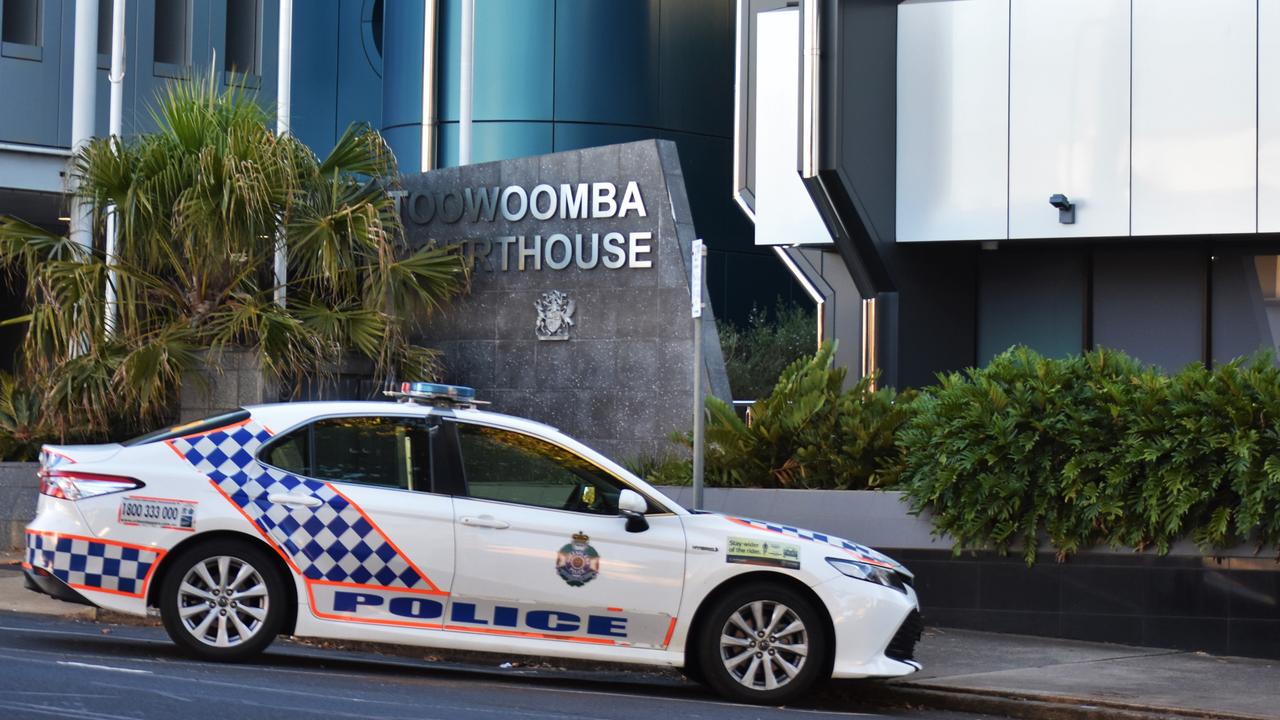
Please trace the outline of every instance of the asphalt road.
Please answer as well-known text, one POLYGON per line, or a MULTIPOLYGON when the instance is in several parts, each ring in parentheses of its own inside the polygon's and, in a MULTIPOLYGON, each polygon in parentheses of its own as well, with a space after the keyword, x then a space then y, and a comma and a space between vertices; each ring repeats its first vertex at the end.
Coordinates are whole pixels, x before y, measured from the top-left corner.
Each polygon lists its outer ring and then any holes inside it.
POLYGON ((620 673, 588 678, 579 673, 496 668, 393 658, 375 654, 315 648, 280 640, 256 663, 233 665, 200 663, 182 656, 159 628, 106 625, 0 612, 0 718, 137 719, 141 718, 243 720, 297 718, 402 718, 409 720, 472 718, 540 720, 691 718, 806 718, 917 718, 935 720, 976 720, 977 716, 929 711, 850 712, 848 700, 817 699, 806 708, 762 708, 725 703, 701 688, 663 675, 620 673))

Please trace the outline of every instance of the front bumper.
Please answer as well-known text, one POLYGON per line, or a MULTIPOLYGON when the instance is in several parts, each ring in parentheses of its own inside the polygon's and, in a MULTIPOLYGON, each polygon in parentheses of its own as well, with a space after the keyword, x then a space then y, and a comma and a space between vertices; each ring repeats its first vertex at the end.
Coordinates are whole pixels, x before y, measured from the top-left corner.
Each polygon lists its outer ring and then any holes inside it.
POLYGON ((891 677, 909 675, 922 667, 913 660, 914 648, 922 627, 917 599, 913 588, 907 587, 907 593, 842 576, 813 587, 828 609, 835 632, 835 657, 833 672, 835 678, 891 677))

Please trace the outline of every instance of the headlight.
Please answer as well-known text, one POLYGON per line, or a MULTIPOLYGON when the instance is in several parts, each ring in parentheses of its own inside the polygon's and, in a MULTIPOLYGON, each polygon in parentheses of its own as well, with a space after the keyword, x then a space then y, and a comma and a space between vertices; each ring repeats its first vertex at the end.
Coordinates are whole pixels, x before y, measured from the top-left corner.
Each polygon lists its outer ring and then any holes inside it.
POLYGON ((842 558, 832 558, 828 557, 827 562, 844 575, 853 578, 877 584, 906 593, 906 584, 902 575, 892 569, 871 564, 842 558))

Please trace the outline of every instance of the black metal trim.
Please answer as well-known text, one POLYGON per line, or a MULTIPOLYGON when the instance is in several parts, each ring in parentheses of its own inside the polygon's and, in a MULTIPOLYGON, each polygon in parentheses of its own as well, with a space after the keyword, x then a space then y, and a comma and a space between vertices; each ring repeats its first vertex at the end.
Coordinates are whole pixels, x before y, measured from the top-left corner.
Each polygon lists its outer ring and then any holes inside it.
POLYGON ((41 593, 66 602, 93 606, 95 605, 78 592, 70 587, 61 580, 46 571, 35 569, 24 569, 24 585, 26 589, 41 593))
POLYGON ((892 659, 904 662, 914 660, 914 650, 922 635, 924 626, 922 615, 918 610, 912 610, 893 637, 885 650, 885 655, 892 659))

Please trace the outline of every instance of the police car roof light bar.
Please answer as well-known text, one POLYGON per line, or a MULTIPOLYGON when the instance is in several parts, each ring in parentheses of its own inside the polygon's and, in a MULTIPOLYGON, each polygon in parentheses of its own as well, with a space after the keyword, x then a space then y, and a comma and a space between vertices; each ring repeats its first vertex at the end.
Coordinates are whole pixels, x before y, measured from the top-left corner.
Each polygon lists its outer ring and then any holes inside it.
POLYGON ((476 391, 471 387, 423 382, 402 382, 397 390, 388 390, 383 393, 402 402, 415 402, 440 407, 472 407, 485 402, 476 400, 476 391))

